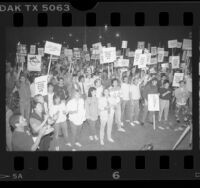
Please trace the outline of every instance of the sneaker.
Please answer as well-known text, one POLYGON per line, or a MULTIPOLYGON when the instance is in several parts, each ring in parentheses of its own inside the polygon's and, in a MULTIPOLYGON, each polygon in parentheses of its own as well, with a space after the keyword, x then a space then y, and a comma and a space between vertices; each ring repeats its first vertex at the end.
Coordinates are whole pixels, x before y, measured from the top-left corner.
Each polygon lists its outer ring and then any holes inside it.
POLYGON ((95 135, 94 138, 97 142, 99 139, 97 136, 98 135, 95 135))
POLYGON ((83 147, 82 146, 79 142, 76 142, 75 145, 79 147, 83 147))
POLYGON ((104 141, 102 139, 100 142, 101 145, 104 145, 104 141))
POLYGON ((72 151, 76 151, 77 150, 73 148, 72 151))
POLYGON ((56 145, 55 150, 55 151, 59 151, 60 150, 58 145, 57 147, 56 145))
POLYGON ((94 140, 93 136, 89 136, 90 141, 93 141, 94 140))
POLYGON ((109 138, 108 141, 113 143, 115 141, 111 138, 109 138))
POLYGON ((140 122, 136 120, 137 121, 133 121, 133 123, 135 123, 139 125, 140 123, 140 122))
POLYGON ((66 143, 66 146, 72 147, 71 143, 66 143))
POLYGON ((122 132, 126 132, 125 131, 123 128, 119 128, 118 131, 122 132))
POLYGON ((132 122, 129 124, 134 127, 136 125, 132 122))

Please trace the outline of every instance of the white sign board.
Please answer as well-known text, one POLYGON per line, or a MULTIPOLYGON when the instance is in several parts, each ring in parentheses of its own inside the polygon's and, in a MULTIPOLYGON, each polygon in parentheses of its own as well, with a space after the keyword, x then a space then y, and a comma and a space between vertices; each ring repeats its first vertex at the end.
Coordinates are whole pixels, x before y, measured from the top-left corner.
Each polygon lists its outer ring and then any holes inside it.
POLYGON ((157 47, 151 47, 151 55, 153 56, 157 54, 157 47))
POLYGON ((32 55, 28 54, 27 61, 27 67, 28 71, 41 71, 41 56, 39 55, 32 55))
POLYGON ((102 48, 102 59, 101 64, 114 62, 116 59, 116 47, 110 47, 108 48, 102 48))
POLYGON ((164 51, 159 51, 158 54, 158 62, 163 62, 164 58, 164 51))
POLYGON ((138 62, 138 68, 145 68, 147 63, 147 58, 146 54, 140 54, 140 56, 138 62))
POLYGON ((123 59, 119 58, 116 62, 115 60, 114 66, 117 67, 129 67, 129 59, 123 59))
POLYGON ((46 41, 45 46, 45 48, 44 53, 57 56, 60 56, 61 50, 62 45, 60 44, 48 41, 46 41))
POLYGON ((122 48, 121 46, 122 50, 124 47, 124 49, 127 48, 128 41, 122 41, 122 48))
POLYGON ((135 52, 134 61, 134 65, 133 63, 134 67, 136 65, 138 65, 139 58, 142 53, 142 49, 137 49, 135 52))
POLYGON ((47 75, 44 76, 36 77, 34 81, 35 83, 35 95, 41 94, 43 96, 47 95, 47 91, 48 77, 47 75))
POLYGON ((179 87, 180 84, 179 83, 182 79, 183 81, 184 75, 184 73, 175 73, 174 76, 172 86, 175 87, 179 87))
POLYGON ((182 49, 185 50, 192 50, 192 40, 190 39, 183 39, 182 49))
POLYGON ((73 55, 73 50, 71 49, 66 49, 65 47, 64 51, 64 55, 67 57, 70 57, 68 56, 72 57, 73 55))
POLYGON ((102 45, 100 41, 99 43, 96 43, 92 45, 93 50, 92 51, 93 54, 100 54, 102 49, 102 45))
POLYGON ((148 111, 159 111, 160 110, 159 99, 159 95, 157 94, 148 94, 148 111))
POLYGON ((172 63, 171 61, 172 65, 172 69, 176 69, 179 68, 180 60, 180 56, 172 56, 172 63))
POLYGON ((30 54, 34 55, 36 52, 36 45, 30 45, 30 54))
POLYGON ((44 55, 44 48, 38 48, 38 56, 39 54, 42 58, 44 55))
POLYGON ((147 62, 146 63, 147 65, 151 64, 151 53, 147 53, 145 54, 147 58, 147 62))
POLYGON ((27 55, 24 54, 16 53, 16 59, 17 63, 24 63, 25 61, 25 56, 27 55))
POLYGON ((168 48, 176 48, 177 46, 177 40, 169 40, 168 43, 168 48))
POLYGON ((153 57, 155 58, 151 58, 150 63, 151 65, 156 64, 157 64, 158 60, 157 57, 153 57))

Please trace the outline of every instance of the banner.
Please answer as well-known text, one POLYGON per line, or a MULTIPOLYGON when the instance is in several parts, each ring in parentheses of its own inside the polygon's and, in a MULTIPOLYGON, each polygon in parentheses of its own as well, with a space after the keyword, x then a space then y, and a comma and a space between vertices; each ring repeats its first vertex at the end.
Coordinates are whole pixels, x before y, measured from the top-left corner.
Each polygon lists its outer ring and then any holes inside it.
POLYGON ((181 48, 182 46, 182 42, 177 42, 177 48, 181 48))
POLYGON ((148 111, 159 111, 160 110, 159 107, 160 109, 159 100, 159 94, 148 94, 148 111))
POLYGON ((172 56, 172 69, 176 69, 179 68, 180 60, 180 56, 172 56))
POLYGON ((158 54, 158 62, 163 62, 164 58, 164 51, 159 51, 158 54))
POLYGON ((137 49, 135 52, 134 61, 134 65, 133 63, 134 67, 136 65, 138 65, 139 58, 142 53, 142 49, 137 49))
POLYGON ((127 48, 128 41, 122 41, 122 48, 121 46, 122 50, 124 47, 124 49, 127 48))
POLYGON ((129 59, 122 59, 120 58, 116 60, 114 64, 114 67, 129 67, 129 59))
POLYGON ((177 40, 169 40, 168 43, 168 48, 177 48, 177 40))
POLYGON ((36 77, 34 81, 35 85, 35 95, 41 94, 43 96, 47 95, 47 91, 48 77, 47 75, 44 76, 36 77))
POLYGON ((151 47, 151 54, 152 56, 157 55, 157 47, 151 47))
POLYGON ((145 47, 145 42, 143 41, 138 41, 137 46, 138 49, 144 49, 145 47))
POLYGON ((190 39, 183 39, 183 43, 182 48, 184 50, 192 50, 192 40, 190 39))
POLYGON ((57 56, 60 56, 61 50, 62 45, 60 44, 48 41, 46 41, 45 46, 44 53, 57 56))
POLYGON ((100 62, 101 64, 114 62, 116 59, 116 47, 112 47, 108 48, 102 48, 102 61, 100 62))
POLYGON ((184 73, 175 73, 174 75, 173 82, 172 86, 175 87, 179 87, 179 83, 182 79, 183 81, 184 75, 184 73))
POLYGON ((36 45, 30 45, 30 54, 34 55, 36 52, 36 45))
POLYGON ((146 54, 140 54, 138 62, 138 68, 145 68, 147 63, 147 58, 146 54))
POLYGON ((27 70, 30 71, 41 71, 41 56, 39 55, 32 55, 28 54, 27 61, 27 70))
POLYGON ((44 48, 38 48, 38 56, 39 54, 42 58, 44 55, 44 48))

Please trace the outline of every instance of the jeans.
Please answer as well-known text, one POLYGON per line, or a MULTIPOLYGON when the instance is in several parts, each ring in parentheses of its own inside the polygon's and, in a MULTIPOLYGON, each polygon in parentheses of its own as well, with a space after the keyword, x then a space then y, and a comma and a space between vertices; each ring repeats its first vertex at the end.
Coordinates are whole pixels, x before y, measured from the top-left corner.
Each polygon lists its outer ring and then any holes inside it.
POLYGON ((72 134, 72 146, 74 146, 76 142, 79 142, 80 140, 81 133, 82 127, 82 125, 78 125, 78 126, 74 124, 74 123, 70 121, 70 123, 72 134))
POLYGON ((126 117, 125 113, 126 115, 128 105, 130 101, 128 100, 122 100, 121 103, 121 121, 123 122, 125 119, 125 115, 126 117))
POLYGON ((170 102, 171 101, 167 100, 160 99, 160 106, 159 117, 159 121, 161 121, 163 112, 164 112, 164 118, 166 122, 168 119, 169 106, 170 102))
POLYGON ((115 119, 115 121, 117 125, 118 129, 121 128, 121 105, 119 102, 114 109, 115 119))
POLYGON ((87 120, 90 128, 89 131, 90 129, 90 136, 94 136, 97 135, 96 131, 97 133, 96 128, 96 127, 98 120, 94 121, 93 121, 89 119, 87 120))
POLYGON ((130 113, 129 111, 130 117, 130 121, 138 121, 139 113, 140 110, 139 105, 139 100, 131 100, 130 105, 130 113))
POLYGON ((104 117, 100 117, 101 124, 100 125, 100 140, 104 140, 104 135, 106 124, 107 126, 107 131, 106 129, 107 137, 109 140, 111 137, 112 128, 113 124, 114 112, 114 110, 110 110, 110 112, 107 117, 109 118, 105 119, 104 117))
POLYGON ((58 141, 58 139, 60 131, 63 133, 66 144, 68 140, 68 133, 67 126, 67 122, 65 121, 66 122, 56 123, 54 126, 54 134, 55 146, 59 146, 58 141))

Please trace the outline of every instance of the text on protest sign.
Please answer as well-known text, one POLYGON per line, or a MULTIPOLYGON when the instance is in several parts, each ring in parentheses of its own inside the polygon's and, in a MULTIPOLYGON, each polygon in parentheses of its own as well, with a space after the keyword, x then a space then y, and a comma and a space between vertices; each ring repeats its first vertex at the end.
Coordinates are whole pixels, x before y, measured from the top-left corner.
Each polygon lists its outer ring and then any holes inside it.
POLYGON ((134 51, 129 51, 128 56, 129 57, 134 57, 135 53, 134 51))
POLYGON ((192 50, 192 40, 190 39, 183 39, 182 49, 185 50, 192 50))
POLYGON ((120 58, 116 60, 114 64, 115 67, 129 67, 129 59, 122 59, 120 58))
POLYGON ((35 84, 35 95, 41 94, 43 96, 47 95, 47 91, 48 77, 47 75, 44 76, 36 77, 34 82, 35 84))
POLYGON ((138 65, 139 58, 142 53, 142 49, 138 49, 135 51, 134 60, 134 66, 137 65, 138 65))
POLYGON ((74 50, 65 48, 64 51, 64 55, 67 57, 71 56, 72 58, 73 54, 73 51, 74 50))
POLYGON ((122 49, 125 48, 123 49, 127 48, 128 41, 122 41, 122 49))
POLYGON ((172 86, 175 87, 179 87, 180 84, 179 83, 182 79, 183 81, 184 75, 184 73, 174 73, 173 83, 172 86))
POLYGON ((38 48, 38 55, 42 56, 40 57, 44 56, 44 48, 38 48))
POLYGON ((151 47, 151 54, 152 56, 157 55, 157 47, 151 47))
POLYGON ((159 103, 159 95, 157 94, 148 94, 148 111, 159 111, 160 110, 159 107, 160 106, 159 103))
POLYGON ((156 64, 157 64, 158 60, 157 57, 153 57, 152 59, 151 57, 150 63, 151 65, 156 64))
POLYGON ((164 58, 164 51, 159 51, 158 54, 158 62, 163 62, 164 58))
POLYGON ((147 63, 147 58, 146 54, 140 54, 140 56, 138 62, 138 68, 145 68, 147 63))
POLYGON ((177 40, 169 40, 168 43, 168 48, 176 48, 177 46, 177 40))
POLYGON ((57 56, 60 56, 61 50, 62 45, 60 44, 48 41, 46 41, 45 46, 45 48, 44 53, 57 56))
POLYGON ((172 65, 172 69, 176 69, 179 68, 180 60, 180 56, 172 56, 172 63, 171 61, 172 65))
POLYGON ((27 65, 28 72, 29 71, 41 71, 41 56, 39 55, 28 55, 27 62, 28 60, 27 65))
POLYGON ((146 63, 147 65, 151 64, 151 53, 147 53, 145 54, 146 56, 146 63))
POLYGON ((116 47, 111 47, 109 48, 102 48, 102 60, 101 64, 114 62, 116 59, 116 47))
POLYGON ((79 48, 74 48, 74 53, 73 53, 75 58, 78 59, 82 58, 81 57, 81 53, 79 48))

